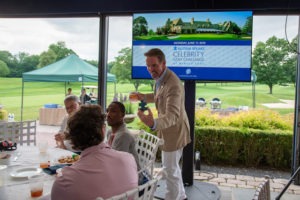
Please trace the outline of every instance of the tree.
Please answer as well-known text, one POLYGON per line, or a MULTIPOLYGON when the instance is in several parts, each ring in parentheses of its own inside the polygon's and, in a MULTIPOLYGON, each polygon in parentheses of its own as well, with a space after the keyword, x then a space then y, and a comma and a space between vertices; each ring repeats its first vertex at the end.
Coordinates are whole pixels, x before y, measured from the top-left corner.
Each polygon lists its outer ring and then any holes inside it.
POLYGON ((277 37, 273 36, 266 41, 266 43, 258 42, 254 50, 253 55, 253 68, 256 72, 258 79, 256 80, 260 83, 268 85, 270 94, 272 94, 272 90, 274 85, 282 82, 286 79, 286 74, 284 70, 284 66, 286 62, 288 57, 288 53, 287 44, 284 39, 278 39, 277 37))
POLYGON ((50 49, 48 51, 44 51, 40 56, 39 63, 37 67, 37 68, 41 68, 48 65, 53 63, 57 61, 56 60, 57 57, 54 51, 50 49))
POLYGON ((59 41, 55 44, 50 44, 49 48, 47 49, 49 50, 51 49, 56 55, 56 59, 55 61, 61 60, 62 59, 70 55, 70 54, 74 54, 77 55, 72 49, 68 49, 66 46, 65 42, 63 41, 59 41))
POLYGON ((133 20, 133 36, 138 36, 147 35, 148 31, 147 32, 148 28, 148 24, 145 18, 141 16, 138 17, 133 20))
POLYGON ((253 18, 254 17, 251 16, 247 17, 247 20, 245 24, 242 29, 242 33, 246 34, 251 33, 252 33, 252 30, 253 18))
POLYGON ((17 60, 16 59, 10 52, 6 51, 0 51, 0 60, 1 60, 6 63, 9 69, 10 72, 11 73, 6 76, 10 77, 14 77, 17 72, 16 71, 17 60))
POLYGON ((115 64, 117 62, 114 61, 110 61, 112 62, 107 63, 107 72, 110 73, 112 68, 115 64))
POLYGON ((39 58, 41 58, 37 55, 29 55, 28 53, 22 52, 18 52, 20 53, 16 55, 17 62, 16 66, 16 70, 15 77, 21 77, 23 72, 26 72, 31 71, 36 69, 39 63, 39 58))
POLYGON ((135 88, 136 91, 138 91, 138 87, 142 84, 144 80, 135 80, 131 79, 131 68, 132 64, 131 60, 132 56, 132 51, 130 47, 127 47, 122 49, 118 52, 118 56, 116 58, 115 63, 111 69, 111 73, 115 74, 116 76, 117 82, 129 82, 133 84, 135 88))
POLYGON ((170 33, 171 23, 171 21, 169 17, 166 22, 165 27, 166 34, 170 33))
POLYGON ((148 32, 149 37, 150 36, 155 35, 155 33, 151 28, 148 32))
POLYGON ((98 61, 92 60, 85 60, 85 61, 94 66, 98 68, 98 61))
POLYGON ((4 77, 10 73, 9 69, 7 65, 4 61, 0 60, 0 77, 4 77))
POLYGON ((288 58, 286 62, 283 66, 286 73, 286 78, 285 82, 293 83, 295 87, 296 82, 296 78, 297 60, 297 37, 298 39, 297 35, 292 41, 290 45, 289 46, 288 50, 289 54, 288 58))
POLYGON ((226 22, 224 22, 224 31, 229 32, 227 33, 237 34, 241 34, 241 30, 239 26, 234 22, 230 21, 226 22))

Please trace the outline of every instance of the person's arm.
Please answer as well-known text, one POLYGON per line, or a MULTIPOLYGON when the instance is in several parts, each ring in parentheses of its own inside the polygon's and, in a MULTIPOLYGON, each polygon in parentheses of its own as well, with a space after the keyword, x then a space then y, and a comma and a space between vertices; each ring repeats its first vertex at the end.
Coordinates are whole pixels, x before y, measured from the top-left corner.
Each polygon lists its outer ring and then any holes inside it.
POLYGON ((138 100, 142 101, 142 100, 148 103, 153 103, 154 101, 154 95, 153 93, 145 94, 138 92, 134 92, 134 95, 135 93, 138 97, 138 100))
POLYGON ((154 103, 154 93, 148 93, 150 94, 145 94, 144 97, 145 102, 150 103, 154 103))

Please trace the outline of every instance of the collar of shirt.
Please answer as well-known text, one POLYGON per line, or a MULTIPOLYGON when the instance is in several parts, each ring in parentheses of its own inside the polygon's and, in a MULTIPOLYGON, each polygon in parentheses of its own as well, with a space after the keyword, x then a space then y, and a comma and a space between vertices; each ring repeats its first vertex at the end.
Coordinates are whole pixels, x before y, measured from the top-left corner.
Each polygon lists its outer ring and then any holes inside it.
POLYGON ((102 141, 99 145, 95 145, 87 148, 83 151, 82 152, 80 156, 80 157, 84 157, 90 154, 90 153, 94 153, 96 150, 97 148, 99 152, 100 151, 104 149, 105 148, 111 148, 111 147, 103 142, 102 141))
POLYGON ((156 83, 156 88, 155 86, 156 91, 154 92, 157 92, 158 88, 159 87, 161 82, 165 76, 167 69, 166 67, 165 69, 161 76, 157 79, 155 85, 156 83))

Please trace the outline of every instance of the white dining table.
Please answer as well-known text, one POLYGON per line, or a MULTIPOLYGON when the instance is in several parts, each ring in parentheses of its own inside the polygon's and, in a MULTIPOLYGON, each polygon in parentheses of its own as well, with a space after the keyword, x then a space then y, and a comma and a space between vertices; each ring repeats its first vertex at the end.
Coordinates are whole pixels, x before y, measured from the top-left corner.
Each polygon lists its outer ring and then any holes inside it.
MULTIPOLYGON (((34 168, 39 169, 40 167, 39 158, 40 154, 39 150, 37 146, 18 146, 17 150, 13 151, 4 151, 0 153, 7 153, 11 154, 10 162, 7 166, 6 172, 5 173, 4 182, 3 186, 0 186, 0 200, 24 200, 39 199, 37 198, 32 198, 30 195, 29 182, 27 177, 13 177, 12 174, 17 171, 28 168, 34 168)), ((58 164, 57 159, 63 156, 71 156, 75 154, 70 151, 58 148, 48 148, 47 152, 49 155, 50 165, 58 164)), ((56 176, 54 175, 49 175, 41 171, 40 173, 44 174, 44 178, 43 197, 51 192, 52 186, 56 176)))

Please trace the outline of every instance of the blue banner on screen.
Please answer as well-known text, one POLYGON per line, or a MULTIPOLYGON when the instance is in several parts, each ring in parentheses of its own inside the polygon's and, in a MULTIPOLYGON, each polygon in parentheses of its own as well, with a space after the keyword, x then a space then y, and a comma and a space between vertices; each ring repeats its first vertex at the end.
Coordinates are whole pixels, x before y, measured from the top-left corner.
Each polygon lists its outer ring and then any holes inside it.
POLYGON ((144 53, 153 48, 158 48, 162 50, 166 57, 166 65, 177 74, 180 79, 185 80, 224 81, 250 81, 251 71, 252 21, 252 12, 246 11, 236 11, 232 12, 200 12, 178 13, 170 13, 134 14, 133 19, 133 38, 132 61, 132 79, 150 79, 151 77, 147 70, 144 53))

